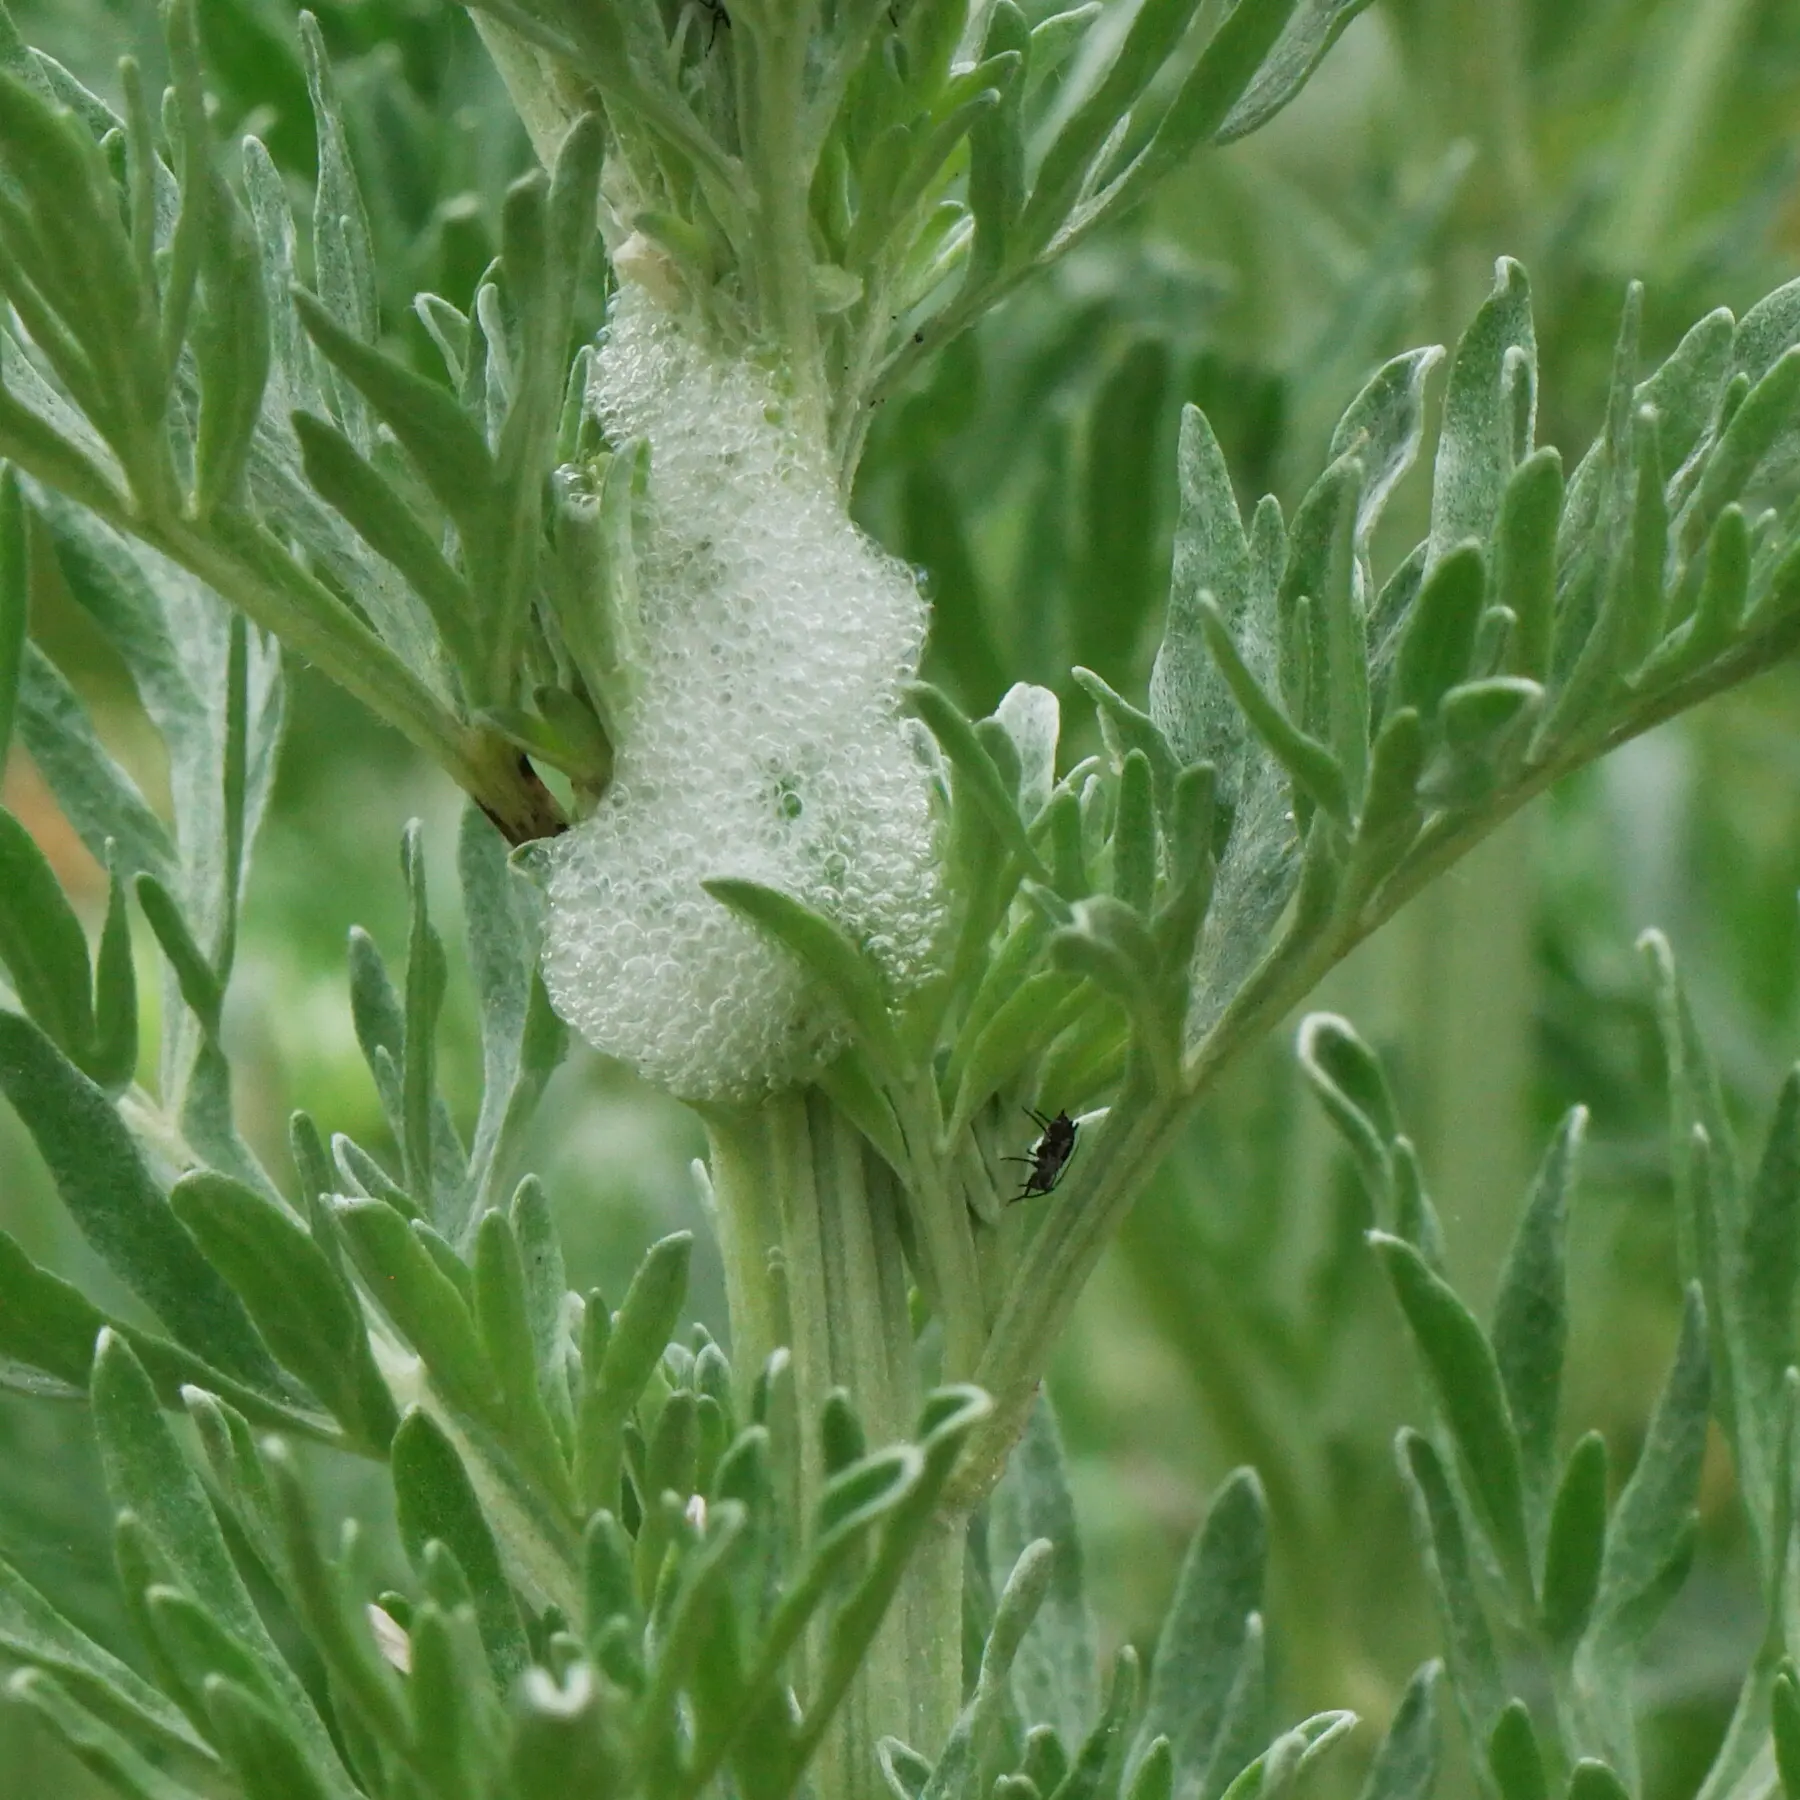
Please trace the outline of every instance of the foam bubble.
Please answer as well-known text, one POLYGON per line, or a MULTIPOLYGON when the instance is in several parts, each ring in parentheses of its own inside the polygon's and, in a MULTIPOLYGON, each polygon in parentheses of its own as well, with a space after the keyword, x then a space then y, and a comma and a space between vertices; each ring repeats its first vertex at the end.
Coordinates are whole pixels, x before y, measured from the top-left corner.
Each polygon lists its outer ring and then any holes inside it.
POLYGON ((847 1037, 846 1021, 799 964, 702 891, 702 879, 735 875, 786 891, 833 919, 876 960, 897 992, 921 975, 940 922, 927 779, 899 708, 899 686, 916 671, 928 617, 912 577, 849 522, 828 469, 783 428, 780 395, 760 368, 708 358, 627 286, 596 360, 590 403, 612 441, 649 440, 651 491, 638 542, 642 663, 637 691, 618 727, 614 783, 591 816, 546 847, 545 981, 556 1010, 596 1046, 685 1098, 741 1101, 802 1078, 847 1037))

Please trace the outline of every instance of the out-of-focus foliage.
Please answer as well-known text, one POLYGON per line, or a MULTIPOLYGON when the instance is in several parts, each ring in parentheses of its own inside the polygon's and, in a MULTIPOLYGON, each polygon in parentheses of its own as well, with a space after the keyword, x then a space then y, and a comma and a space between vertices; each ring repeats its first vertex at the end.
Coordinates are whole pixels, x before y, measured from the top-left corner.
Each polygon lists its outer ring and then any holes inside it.
MULTIPOLYGON (((1782 0, 1543 0, 1515 6, 1419 0, 1366 14, 1282 123, 1194 172, 987 323, 888 405, 865 459, 859 503, 876 533, 925 568, 943 605, 933 676, 980 711, 1015 677, 1061 685, 1072 661, 1140 691, 1166 580, 1178 403, 1203 405, 1245 490, 1296 500, 1316 474, 1331 416, 1380 358, 1465 318, 1502 251, 1530 261, 1550 440, 1586 443, 1598 425, 1623 281, 1649 277, 1648 358, 1714 304, 1746 305, 1800 262, 1800 14, 1782 0)), ((1485 1155, 1521 1177, 1552 1120, 1577 1101, 1593 1108, 1586 1197, 1572 1220, 1569 1416, 1599 1425, 1626 1468, 1675 1341, 1679 1299, 1654 1020, 1629 945, 1641 925, 1670 929, 1733 1108, 1758 1115, 1800 1036, 1794 888, 1800 869, 1800 680, 1781 670, 1553 794, 1501 857, 1470 873, 1464 905, 1397 922, 1366 981, 1338 999, 1382 1045, 1428 1158, 1465 1117, 1457 1096, 1491 1088, 1485 1155)), ((1060 1358, 1057 1388, 1105 1637, 1148 1643, 1204 1496, 1236 1462, 1257 1460, 1269 1488, 1285 1714, 1342 1702, 1382 1715, 1434 1638, 1386 1445, 1415 1406, 1403 1339, 1358 1238, 1364 1204, 1300 1099, 1284 1045, 1218 1096, 1136 1215, 1060 1358)), ((298 1100, 376 1146, 383 1136, 340 1005, 343 933, 354 919, 391 943, 405 931, 390 875, 394 831, 438 789, 406 750, 318 681, 301 677, 238 959, 239 1107, 265 1150, 298 1100)), ((465 295, 497 245, 499 194, 529 152, 462 15, 431 0, 365 0, 319 8, 372 207, 387 317, 400 320, 415 288, 465 295)), ((538 1158, 567 1225, 578 1279, 619 1290, 639 1243, 691 1218, 686 1126, 611 1072, 584 1065, 558 1077, 538 1158)), ((1653 1795, 1690 1794, 1723 1730, 1759 1611, 1726 1468, 1703 1470, 1697 1574, 1652 1643, 1645 1778, 1653 1795)), ((111 1642, 126 1636, 104 1597, 108 1553, 86 1433, 8 1398, 0 1410, 0 1531, 11 1545, 45 1544, 56 1597, 111 1642)), ((231 127, 255 126, 303 192, 312 153, 286 0, 208 0, 200 19, 231 127)), ((109 657, 47 575, 33 599, 44 634, 151 791, 163 775, 109 657)), ((158 56, 149 7, 63 0, 16 8, 22 27, 103 91, 120 48, 158 56)), ((1499 1176, 1439 1189, 1452 1264, 1490 1292, 1520 1186, 1499 1176)), ((44 1260, 77 1269, 8 1118, 3 1220, 44 1260)), ((448 1001, 445 1087, 464 1108, 472 1100, 478 1048, 466 997, 448 1001)), ((78 1793, 60 1758, 5 1741, 23 1793, 78 1793)), ((50 842, 56 821, 24 768, 8 786, 50 842)), ((101 911, 105 882, 66 839, 67 872, 101 911)), ((1391 529, 1417 536, 1422 486, 1395 495, 1391 529)))

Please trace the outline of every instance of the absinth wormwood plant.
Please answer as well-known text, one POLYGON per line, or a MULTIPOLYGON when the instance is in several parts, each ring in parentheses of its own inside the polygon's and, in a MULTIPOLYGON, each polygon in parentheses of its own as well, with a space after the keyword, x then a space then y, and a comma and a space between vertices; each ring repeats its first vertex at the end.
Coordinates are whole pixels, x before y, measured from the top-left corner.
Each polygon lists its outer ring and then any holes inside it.
MULTIPOLYGON (((1449 363, 1427 538, 1378 580, 1369 548, 1385 502, 1422 447, 1429 348, 1388 362, 1351 403, 1292 522, 1267 498, 1246 526, 1204 417, 1184 417, 1169 620, 1144 710, 1087 675, 1106 749, 1059 772, 1054 697, 1020 686, 977 723, 912 679, 925 615, 909 579, 852 529, 842 503, 869 410, 926 354, 1198 146, 1249 131, 1294 93, 1355 7, 1314 0, 1028 17, 1012 4, 787 10, 561 6, 483 6, 477 15, 547 167, 508 195, 501 256, 468 311, 419 298, 451 384, 427 380, 378 348, 368 237, 316 33, 303 25, 321 150, 307 289, 284 185, 252 139, 236 187, 215 166, 188 10, 168 13, 173 84, 158 117, 129 65, 123 118, 11 36, 0 81, 0 284, 7 291, 4 710, 114 880, 97 963, 29 840, 8 829, 6 1084, 83 1229, 170 1333, 112 1324, 51 1276, 10 1258, 9 1354, 96 1401, 127 1587, 164 1699, 14 1592, 13 1653, 50 1671, 25 1687, 114 1779, 160 1794, 145 1745, 263 1793, 564 1792, 576 1767, 652 1794, 697 1792, 727 1764, 740 1791, 857 1795, 889 1784, 970 1793, 1012 1765, 1041 1793, 1122 1779, 1130 1664, 1100 1717, 1017 1718, 1008 1668, 1050 1577, 1040 1552, 1014 1555, 971 1706, 959 1719, 965 1533, 1025 1429, 1050 1348, 1114 1226, 1208 1084, 1404 899, 1559 774, 1785 654, 1800 629, 1797 519, 1760 508, 1794 449, 1800 286, 1702 321, 1654 373, 1637 367, 1638 292, 1627 295, 1604 434, 1572 471, 1534 439, 1536 368, 1526 276, 1509 261, 1449 363), (403 1166, 296 1127, 297 1209, 236 1137, 218 1028, 244 870, 280 726, 274 638, 309 657, 431 752, 478 803, 463 844, 489 1080, 468 1152, 435 1094, 432 1041, 444 970, 409 838, 414 923, 399 991, 365 939, 352 946, 353 1008, 403 1166), (566 1296, 541 1194, 512 1186, 519 1128, 562 1046, 551 998, 571 1022, 703 1112, 737 1374, 709 1344, 664 1355, 681 1250, 656 1251, 620 1310, 566 1296), (120 646, 172 753, 174 835, 98 747, 76 701, 22 631, 33 544, 120 646), (354 1558, 325 1569, 286 1453, 257 1447, 260 1427, 388 1458, 423 1597, 382 1603, 403 1697, 364 1630, 354 1558), (195 1414, 221 1505, 321 1650, 328 1701, 284 1672, 153 1400, 195 1414), (135 892, 175 982, 158 1098, 136 1087, 126 894, 135 892), (1053 1193, 1011 1206, 1022 1103, 1079 1118, 1076 1152, 1053 1193), (578 290, 597 222, 619 282, 607 335, 569 358, 578 290), (508 887, 503 837, 543 892, 508 887), (529 1666, 513 1725, 496 1709, 529 1666)), ((1224 1784, 1267 1740, 1261 1721, 1153 1691, 1130 1779, 1224 1784)), ((1252 1784, 1338 1734, 1330 1715, 1303 1728, 1252 1784)), ((1254 1582, 1224 1580, 1224 1617, 1254 1612, 1254 1582)))
MULTIPOLYGON (((1484 1328, 1446 1280, 1440 1227, 1379 1063, 1343 1019, 1316 1014, 1300 1028, 1300 1063, 1349 1150, 1378 1222, 1367 1241, 1386 1272, 1425 1377, 1431 1412, 1425 1429, 1402 1428, 1394 1444, 1442 1632, 1446 1672, 1482 1792, 1507 1800, 1563 1791, 1574 1800, 1612 1800, 1644 1788, 1632 1687, 1648 1638, 1694 1565, 1709 1422, 1716 1419, 1729 1454, 1752 1555, 1755 1633, 1724 1739, 1691 1790, 1705 1800, 1800 1793, 1800 1677, 1796 1673, 1795 1424, 1800 1397, 1794 1283, 1800 1244, 1800 1069, 1788 1072, 1753 1170, 1741 1165, 1716 1070, 1662 936, 1651 931, 1640 942, 1651 971, 1668 1074, 1677 1260, 1684 1298, 1674 1354, 1629 1477, 1610 1501, 1607 1440, 1590 1429, 1563 1452, 1564 1379, 1572 1311, 1566 1252, 1586 1130, 1586 1108, 1576 1107, 1559 1123, 1529 1190, 1484 1328)), ((1397 1715, 1383 1761, 1400 1757, 1408 1709, 1427 1711, 1431 1674, 1422 1670, 1397 1715)))

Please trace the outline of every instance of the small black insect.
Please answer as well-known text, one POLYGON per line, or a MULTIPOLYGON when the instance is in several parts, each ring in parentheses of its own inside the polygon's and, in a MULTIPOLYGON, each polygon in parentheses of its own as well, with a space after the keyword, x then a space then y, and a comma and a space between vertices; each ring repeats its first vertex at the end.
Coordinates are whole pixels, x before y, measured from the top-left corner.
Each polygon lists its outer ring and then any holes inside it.
POLYGON ((707 46, 709 53, 716 42, 720 26, 730 29, 731 21, 728 10, 722 0, 701 0, 702 9, 710 16, 711 26, 707 46))
POLYGON ((1011 1198, 1014 1202, 1051 1193, 1057 1186, 1075 1149, 1078 1125, 1062 1110, 1053 1119, 1026 1107, 1027 1114, 1043 1133, 1029 1155, 1002 1159, 1027 1164, 1028 1170, 1021 1192, 1011 1198))

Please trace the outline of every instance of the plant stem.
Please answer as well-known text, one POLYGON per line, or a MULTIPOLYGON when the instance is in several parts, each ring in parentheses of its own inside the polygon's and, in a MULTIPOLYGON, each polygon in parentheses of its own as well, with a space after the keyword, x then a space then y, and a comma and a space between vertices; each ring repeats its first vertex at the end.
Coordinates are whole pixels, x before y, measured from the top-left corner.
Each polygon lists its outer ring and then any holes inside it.
MULTIPOLYGON (((778 1094, 751 1113, 706 1112, 735 1361, 746 1392, 772 1351, 785 1345, 792 1359, 801 1429, 800 1518, 810 1520, 827 1477, 817 1425, 821 1408, 835 1388, 849 1391, 872 1448, 910 1436, 918 1418, 919 1396, 894 1179, 851 1123, 816 1088, 778 1094)), ((880 1736, 894 1734, 930 1755, 938 1749, 960 1702, 962 1535, 960 1516, 944 1516, 916 1555, 870 1655, 821 1746, 813 1780, 830 1800, 877 1800, 883 1788, 873 1749, 880 1736)))
POLYGON ((993 1397, 995 1410, 976 1432, 946 1493, 946 1500, 971 1512, 991 1491, 1025 1425, 1050 1354, 1092 1269, 1123 1215, 1167 1152, 1189 1106, 1185 1096, 1156 1091, 1140 1072, 1128 1077, 1081 1171, 1060 1186, 1053 1208, 1019 1263, 974 1379, 993 1397))
POLYGON ((828 442, 829 407, 812 286, 812 262, 808 202, 813 167, 802 139, 810 9, 777 5, 747 12, 742 20, 753 60, 743 94, 750 108, 741 121, 746 166, 752 181, 757 211, 754 234, 758 308, 766 337, 781 348, 792 384, 796 427, 802 438, 823 448, 828 442))

